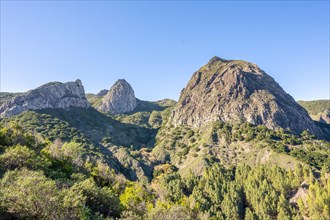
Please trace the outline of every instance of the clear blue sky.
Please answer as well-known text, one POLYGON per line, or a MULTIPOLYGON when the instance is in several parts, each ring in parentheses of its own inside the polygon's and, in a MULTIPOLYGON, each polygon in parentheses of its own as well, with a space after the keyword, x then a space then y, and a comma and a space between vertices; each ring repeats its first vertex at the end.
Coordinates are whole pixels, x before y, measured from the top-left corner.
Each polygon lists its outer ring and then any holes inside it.
POLYGON ((1 91, 27 91, 50 81, 72 81, 80 77, 87 92, 95 93, 104 88, 109 88, 118 78, 125 78, 133 87, 138 98, 146 100, 155 100, 165 98, 178 99, 181 90, 187 83, 193 73, 215 55, 227 59, 241 59, 255 63, 278 81, 283 88, 296 99, 310 100, 315 99, 329 99, 330 94, 329 63, 329 1, 312 1, 232 2, 221 1, 199 2, 153 2, 65 1, 1 1, 1 91))

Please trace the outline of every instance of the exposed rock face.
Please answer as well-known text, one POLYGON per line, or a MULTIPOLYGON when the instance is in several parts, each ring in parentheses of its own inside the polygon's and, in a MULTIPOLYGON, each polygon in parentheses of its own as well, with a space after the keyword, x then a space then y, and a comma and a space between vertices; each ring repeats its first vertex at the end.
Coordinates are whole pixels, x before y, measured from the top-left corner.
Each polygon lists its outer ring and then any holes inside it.
POLYGON ((80 80, 76 80, 75 82, 69 82, 65 83, 55 82, 49 83, 35 89, 19 95, 1 104, 0 109, 0 118, 8 117, 19 114, 24 111, 29 110, 34 110, 48 108, 64 108, 75 107, 88 108, 89 104, 85 96, 84 88, 80 80))
POLYGON ((257 65, 243 61, 233 60, 226 60, 214 57, 204 66, 194 73, 187 86, 182 92, 178 103, 172 114, 171 119, 172 123, 177 126, 182 124, 195 127, 199 127, 211 122, 216 121, 233 122, 246 121, 255 125, 264 125, 270 129, 276 129, 280 128, 289 129, 295 133, 299 133, 304 130, 308 130, 312 133, 319 136, 322 133, 309 116, 305 109, 295 102, 293 98, 285 92, 275 80, 260 69, 257 65))
POLYGON ((108 93, 103 97, 102 104, 98 109, 103 112, 109 112, 113 114, 119 114, 129 112, 135 109, 137 102, 134 92, 134 91, 130 85, 127 81, 123 79, 119 79, 110 89, 108 93))

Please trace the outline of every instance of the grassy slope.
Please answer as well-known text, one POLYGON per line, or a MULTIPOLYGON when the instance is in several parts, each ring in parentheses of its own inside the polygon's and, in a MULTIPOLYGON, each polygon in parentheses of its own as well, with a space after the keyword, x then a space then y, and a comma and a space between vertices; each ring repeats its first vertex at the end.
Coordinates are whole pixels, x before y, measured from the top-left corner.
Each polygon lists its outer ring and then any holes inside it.
POLYGON ((39 134, 43 137, 52 141, 59 139, 64 142, 73 141, 83 143, 89 151, 89 156, 98 158, 98 160, 105 162, 118 173, 122 173, 130 180, 144 179, 146 180, 152 176, 152 168, 150 168, 150 163, 143 158, 140 158, 138 152, 141 147, 151 147, 146 144, 153 142, 152 140, 155 135, 155 130, 151 128, 149 129, 130 124, 124 124, 109 117, 99 112, 92 108, 86 109, 76 108, 66 109, 47 109, 35 111, 28 111, 13 117, 0 120, 0 125, 5 126, 16 123, 35 134, 39 134))
POLYGON ((311 118, 314 120, 327 123, 329 124, 330 122, 330 100, 317 100, 313 101, 298 101, 299 104, 307 110, 311 118))
POLYGON ((167 124, 160 129, 156 138, 156 145, 153 151, 154 155, 161 161, 170 163, 179 168, 180 172, 187 173, 190 169, 196 173, 201 174, 204 167, 208 166, 216 162, 228 166, 242 164, 255 165, 261 163, 266 163, 275 164, 286 169, 291 168, 298 162, 302 162, 310 165, 319 170, 325 164, 330 171, 330 143, 325 141, 315 140, 312 136, 308 135, 300 137, 292 135, 283 131, 271 131, 262 126, 255 127, 248 124, 234 125, 219 123, 214 123, 199 129, 193 129, 186 127, 174 127, 167 124))

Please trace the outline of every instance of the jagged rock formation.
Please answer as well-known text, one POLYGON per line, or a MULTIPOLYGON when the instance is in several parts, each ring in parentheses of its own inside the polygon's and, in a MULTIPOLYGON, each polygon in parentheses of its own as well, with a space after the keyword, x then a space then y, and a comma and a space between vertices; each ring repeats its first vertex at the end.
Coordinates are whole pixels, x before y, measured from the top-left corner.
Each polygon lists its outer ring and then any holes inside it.
POLYGON ((210 122, 216 121, 233 122, 246 121, 256 125, 264 125, 271 129, 276 129, 280 128, 289 129, 295 133, 299 133, 304 130, 308 130, 312 133, 319 136, 322 133, 309 116, 305 109, 295 102, 295 100, 282 89, 279 84, 256 65, 248 62, 236 60, 226 60, 214 57, 204 66, 194 73, 187 86, 182 92, 178 103, 171 116, 171 121, 175 126, 183 124, 195 127, 200 127, 210 122))
POLYGON ((108 93, 104 96, 102 100, 102 105, 97 109, 103 112, 109 112, 113 114, 119 114, 129 112, 134 110, 137 104, 137 101, 135 96, 134 91, 130 85, 127 81, 123 79, 119 79, 110 89, 108 93))
POLYGON ((24 111, 29 110, 34 110, 48 108, 64 108, 75 107, 88 108, 89 104, 85 96, 84 88, 80 80, 76 80, 75 82, 59 83, 61 82, 52 82, 39 87, 35 89, 22 94, 18 95, 11 99, 2 103, 0 107, 0 118, 8 117, 19 114, 24 111))

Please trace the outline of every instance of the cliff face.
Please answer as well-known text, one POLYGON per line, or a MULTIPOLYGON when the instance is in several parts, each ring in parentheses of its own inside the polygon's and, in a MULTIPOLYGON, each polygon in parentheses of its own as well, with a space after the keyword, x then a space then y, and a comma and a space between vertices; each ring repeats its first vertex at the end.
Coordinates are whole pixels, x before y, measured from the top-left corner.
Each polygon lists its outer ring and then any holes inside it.
POLYGON ((97 109, 103 112, 109 112, 113 114, 119 114, 129 112, 135 109, 137 102, 134 92, 134 91, 130 85, 126 80, 122 79, 120 79, 111 87, 107 94, 103 97, 102 101, 102 105, 97 109))
POLYGON ((88 108, 89 104, 85 96, 84 88, 80 80, 76 80, 75 82, 69 82, 65 83, 55 82, 49 83, 35 89, 19 95, 9 100, 2 103, 0 107, 0 118, 8 117, 19 114, 24 111, 29 110, 34 110, 48 108, 66 108, 73 107, 88 108))
POLYGON ((308 130, 315 135, 320 135, 321 131, 314 123, 305 110, 289 95, 285 92, 275 80, 260 69, 257 65, 243 61, 233 60, 226 60, 214 57, 204 66, 194 73, 187 86, 182 92, 178 103, 171 116, 171 121, 175 126, 183 124, 195 127, 199 127, 210 122, 216 121, 233 122, 246 121, 255 125, 264 125, 271 129, 276 129, 280 128, 289 129, 295 133, 299 133, 304 130, 308 130))

